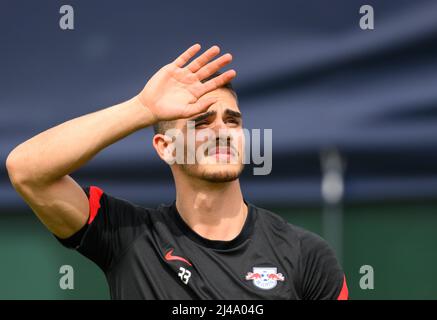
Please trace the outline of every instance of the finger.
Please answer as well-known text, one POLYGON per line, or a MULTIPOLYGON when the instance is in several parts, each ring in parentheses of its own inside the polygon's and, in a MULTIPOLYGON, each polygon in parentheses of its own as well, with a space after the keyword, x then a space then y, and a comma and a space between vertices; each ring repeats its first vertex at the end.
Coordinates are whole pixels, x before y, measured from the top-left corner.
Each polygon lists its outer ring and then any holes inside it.
POLYGON ((232 61, 232 55, 229 53, 223 55, 215 60, 202 67, 199 71, 196 72, 198 79, 202 80, 210 76, 220 69, 228 64, 232 61))
POLYGON ((217 55, 220 53, 220 48, 217 46, 213 46, 210 48, 197 58, 190 63, 187 67, 190 71, 194 73, 196 72, 205 65, 212 59, 217 55))
POLYGON ((200 44, 194 44, 172 62, 178 67, 182 67, 198 52, 201 48, 200 44))
POLYGON ((231 69, 216 77, 206 82, 202 85, 202 89, 200 95, 204 95, 206 93, 214 90, 222 86, 232 80, 236 75, 236 71, 232 69, 231 69))
POLYGON ((194 116, 203 112, 206 112, 210 106, 216 102, 217 102, 217 98, 215 97, 210 97, 208 98, 200 99, 195 103, 189 104, 186 110, 187 110, 185 116, 184 114, 184 118, 186 118, 194 116))

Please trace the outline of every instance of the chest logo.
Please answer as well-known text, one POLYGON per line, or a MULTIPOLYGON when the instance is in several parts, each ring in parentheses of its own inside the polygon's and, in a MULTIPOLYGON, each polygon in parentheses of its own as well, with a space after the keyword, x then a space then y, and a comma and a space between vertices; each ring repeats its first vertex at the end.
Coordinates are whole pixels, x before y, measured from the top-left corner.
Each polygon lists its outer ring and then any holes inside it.
POLYGON ((248 272, 245 278, 247 280, 252 280, 255 286, 261 289, 268 290, 272 289, 276 286, 278 281, 284 281, 285 279, 281 273, 277 273, 277 267, 253 267, 252 272, 248 272))
POLYGON ((192 264, 186 259, 182 257, 173 255, 173 253, 174 249, 172 247, 165 255, 165 260, 168 261, 181 261, 185 263, 190 266, 192 266, 192 264))

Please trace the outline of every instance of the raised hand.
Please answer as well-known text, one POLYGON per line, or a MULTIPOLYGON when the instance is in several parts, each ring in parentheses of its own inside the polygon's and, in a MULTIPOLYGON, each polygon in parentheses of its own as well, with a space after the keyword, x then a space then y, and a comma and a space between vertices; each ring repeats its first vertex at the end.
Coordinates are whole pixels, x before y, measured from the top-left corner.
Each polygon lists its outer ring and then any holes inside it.
POLYGON ((212 61, 211 60, 220 53, 220 48, 217 46, 211 47, 198 57, 189 63, 188 63, 201 48, 200 44, 195 44, 188 49, 173 61, 163 67, 151 77, 138 97, 144 107, 148 108, 155 117, 155 121, 172 120, 182 118, 187 118, 206 111, 210 105, 216 102, 215 97, 199 99, 206 93, 216 89, 221 86, 230 81, 236 76, 236 71, 232 69, 225 72, 218 76, 203 83, 201 81, 212 75, 217 71, 231 62, 232 58, 231 54, 227 53, 212 61))

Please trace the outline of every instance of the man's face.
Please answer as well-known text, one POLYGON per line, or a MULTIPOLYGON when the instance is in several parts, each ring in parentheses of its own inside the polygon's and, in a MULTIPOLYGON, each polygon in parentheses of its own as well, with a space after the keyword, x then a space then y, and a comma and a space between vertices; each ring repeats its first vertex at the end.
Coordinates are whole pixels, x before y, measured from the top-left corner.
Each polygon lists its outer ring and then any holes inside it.
POLYGON ((184 164, 175 164, 184 173, 189 176, 212 182, 225 182, 232 181, 238 178, 244 167, 243 161, 244 143, 244 139, 241 114, 237 104, 237 100, 229 90, 221 88, 208 93, 200 98, 217 97, 217 102, 210 106, 206 112, 188 119, 178 119, 174 125, 184 133, 184 150, 186 150, 185 159, 186 160, 190 157, 195 160, 195 164, 190 164, 184 161, 184 164), (188 121, 194 121, 194 126, 195 140, 192 144, 188 142, 190 134, 188 121))

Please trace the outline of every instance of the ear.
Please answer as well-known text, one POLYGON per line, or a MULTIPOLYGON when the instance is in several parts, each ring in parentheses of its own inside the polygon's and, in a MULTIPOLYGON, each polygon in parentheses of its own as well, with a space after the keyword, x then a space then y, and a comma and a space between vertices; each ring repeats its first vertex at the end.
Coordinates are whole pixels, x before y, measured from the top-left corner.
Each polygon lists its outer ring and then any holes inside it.
POLYGON ((173 142, 171 138, 163 134, 155 134, 152 141, 153 146, 155 149, 159 157, 163 160, 170 165, 171 163, 172 165, 172 150, 171 146, 173 142))

